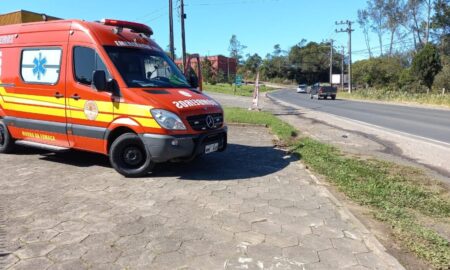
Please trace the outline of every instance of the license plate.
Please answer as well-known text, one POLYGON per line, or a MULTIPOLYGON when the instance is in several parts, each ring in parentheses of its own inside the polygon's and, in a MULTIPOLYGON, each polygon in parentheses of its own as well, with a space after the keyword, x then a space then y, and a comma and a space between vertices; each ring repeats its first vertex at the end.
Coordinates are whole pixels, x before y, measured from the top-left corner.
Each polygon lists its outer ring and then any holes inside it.
POLYGON ((218 151, 219 145, 219 143, 215 143, 213 144, 209 144, 205 146, 205 154, 207 154, 218 151))

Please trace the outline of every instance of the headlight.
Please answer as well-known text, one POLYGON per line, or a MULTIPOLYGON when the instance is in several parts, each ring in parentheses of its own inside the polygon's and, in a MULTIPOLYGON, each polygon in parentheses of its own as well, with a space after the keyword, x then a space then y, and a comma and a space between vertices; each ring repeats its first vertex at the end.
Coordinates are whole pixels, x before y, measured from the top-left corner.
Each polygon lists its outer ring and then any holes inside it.
POLYGON ((186 130, 185 126, 179 117, 175 114, 171 112, 165 110, 159 109, 152 109, 151 112, 154 118, 158 123, 160 125, 164 128, 170 130, 186 130))

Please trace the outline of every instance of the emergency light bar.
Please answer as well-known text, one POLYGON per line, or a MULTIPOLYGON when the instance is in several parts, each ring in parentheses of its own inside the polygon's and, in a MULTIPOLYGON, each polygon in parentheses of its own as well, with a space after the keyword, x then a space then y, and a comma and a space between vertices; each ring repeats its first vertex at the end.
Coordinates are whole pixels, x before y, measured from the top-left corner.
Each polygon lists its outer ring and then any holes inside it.
POLYGON ((140 33, 142 33, 148 36, 149 36, 153 35, 153 31, 149 26, 139 23, 126 21, 110 19, 104 19, 100 21, 105 25, 112 26, 113 26, 121 28, 126 28, 130 29, 135 32, 140 33))

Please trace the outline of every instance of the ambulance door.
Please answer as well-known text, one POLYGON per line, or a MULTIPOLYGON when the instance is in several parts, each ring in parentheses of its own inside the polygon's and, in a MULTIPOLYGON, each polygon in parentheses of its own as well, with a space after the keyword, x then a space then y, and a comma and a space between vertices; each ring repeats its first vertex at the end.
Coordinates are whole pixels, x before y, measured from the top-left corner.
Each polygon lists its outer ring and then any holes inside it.
POLYGON ((112 96, 110 92, 98 91, 92 87, 92 77, 95 70, 104 70, 109 80, 111 77, 103 61, 95 49, 87 44, 82 43, 78 44, 70 44, 69 49, 71 56, 69 61, 71 66, 70 78, 67 83, 67 91, 68 129, 69 139, 72 147, 95 152, 103 153, 105 136, 108 126, 113 120, 113 107, 112 96))
MULTIPOLYGON (((13 136, 18 139, 63 147, 69 147, 67 132, 65 94, 66 49, 67 44, 57 44, 59 45, 21 47, 16 48, 16 55, 14 59, 19 63, 19 69, 14 69, 20 74, 14 82, 14 86, 6 89, 3 98, 5 103, 4 106, 8 111, 8 117, 5 119, 13 136)), ((14 52, 10 49, 7 53, 14 52)))

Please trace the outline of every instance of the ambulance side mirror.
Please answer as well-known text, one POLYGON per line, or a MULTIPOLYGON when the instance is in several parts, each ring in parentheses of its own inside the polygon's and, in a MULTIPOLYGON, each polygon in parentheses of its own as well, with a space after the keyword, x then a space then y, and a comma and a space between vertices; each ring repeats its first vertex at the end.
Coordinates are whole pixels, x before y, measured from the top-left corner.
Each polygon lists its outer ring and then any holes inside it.
POLYGON ((107 85, 106 74, 104 70, 95 70, 93 73, 92 84, 98 92, 99 91, 106 91, 107 89, 107 85))

